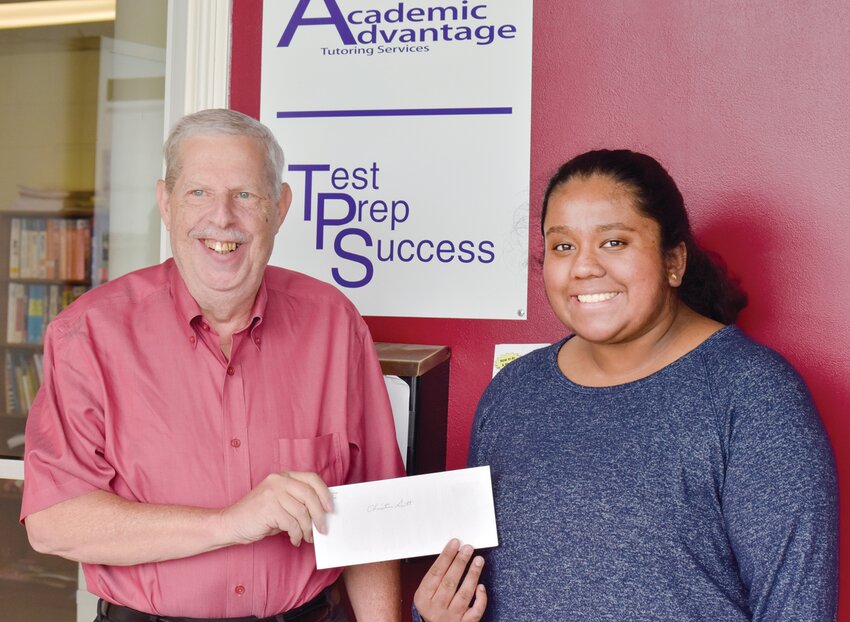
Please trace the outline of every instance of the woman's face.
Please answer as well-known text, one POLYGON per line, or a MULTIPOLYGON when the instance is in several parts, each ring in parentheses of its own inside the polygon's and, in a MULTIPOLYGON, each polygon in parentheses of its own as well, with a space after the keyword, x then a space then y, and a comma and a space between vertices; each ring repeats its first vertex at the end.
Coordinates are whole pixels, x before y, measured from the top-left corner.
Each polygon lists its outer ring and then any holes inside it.
POLYGON ((558 187, 550 196, 543 228, 545 250, 543 271, 545 287, 550 304, 558 318, 584 340, 599 344, 623 343, 637 339, 670 320, 677 302, 673 287, 678 285, 682 275, 672 276, 678 266, 684 265, 684 245, 665 257, 661 250, 659 223, 637 212, 631 190, 606 176, 594 175, 587 178, 574 178, 558 187))

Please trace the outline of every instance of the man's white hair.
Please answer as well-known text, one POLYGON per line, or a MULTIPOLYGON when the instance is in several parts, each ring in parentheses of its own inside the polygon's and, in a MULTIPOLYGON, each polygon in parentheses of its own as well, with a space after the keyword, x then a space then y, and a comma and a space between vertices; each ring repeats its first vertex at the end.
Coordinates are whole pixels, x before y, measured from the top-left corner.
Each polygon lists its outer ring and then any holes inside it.
POLYGON ((224 135, 247 136, 255 138, 260 142, 266 152, 265 165, 266 178, 269 185, 272 199, 276 201, 280 198, 284 160, 284 155, 282 149, 270 129, 255 119, 242 113, 228 109, 208 109, 184 116, 173 127, 164 145, 163 151, 166 164, 165 182, 169 193, 181 172, 182 164, 180 158, 181 147, 186 138, 201 135, 224 135))

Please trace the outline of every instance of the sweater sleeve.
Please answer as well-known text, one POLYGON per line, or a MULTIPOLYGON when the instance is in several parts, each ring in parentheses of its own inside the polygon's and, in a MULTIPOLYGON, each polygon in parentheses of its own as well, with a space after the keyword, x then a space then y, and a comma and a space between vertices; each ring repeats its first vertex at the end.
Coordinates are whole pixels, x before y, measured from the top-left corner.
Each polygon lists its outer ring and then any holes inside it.
POLYGON ((492 420, 492 413, 512 388, 518 385, 519 381, 513 373, 517 369, 510 364, 496 375, 487 386, 478 403, 472 424, 467 459, 467 467, 485 466, 490 463, 489 457, 496 439, 497 433, 495 429, 499 423, 492 420))
POLYGON ((748 364, 730 383, 728 391, 721 388, 728 423, 726 471, 722 494, 722 508, 730 542, 738 563, 740 575, 749 592, 750 608, 753 622, 834 622, 837 609, 838 537, 837 476, 830 444, 805 385, 791 366, 771 352, 748 364))

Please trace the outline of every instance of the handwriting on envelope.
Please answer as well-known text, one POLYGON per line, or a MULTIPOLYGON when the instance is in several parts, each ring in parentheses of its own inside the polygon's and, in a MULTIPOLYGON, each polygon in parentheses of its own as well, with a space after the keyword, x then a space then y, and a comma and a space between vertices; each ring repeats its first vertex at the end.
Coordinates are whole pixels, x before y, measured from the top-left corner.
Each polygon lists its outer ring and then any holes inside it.
POLYGON ((452 471, 334 487, 330 489, 334 497, 334 512, 328 515, 327 534, 323 535, 314 530, 314 544, 318 569, 429 555, 439 553, 452 537, 478 548, 498 546, 490 471, 488 466, 452 471))

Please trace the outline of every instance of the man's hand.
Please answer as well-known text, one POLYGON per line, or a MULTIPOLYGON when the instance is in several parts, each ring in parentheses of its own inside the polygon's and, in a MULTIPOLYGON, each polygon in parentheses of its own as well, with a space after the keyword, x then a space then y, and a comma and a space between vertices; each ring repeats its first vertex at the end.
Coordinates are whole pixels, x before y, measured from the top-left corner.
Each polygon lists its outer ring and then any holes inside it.
POLYGON ((457 540, 452 540, 447 545, 426 574, 414 596, 414 603, 420 615, 425 622, 478 622, 483 616, 487 603, 487 598, 484 586, 478 583, 484 564, 483 557, 477 556, 473 559, 466 575, 461 582, 463 572, 472 556, 473 550, 468 544, 461 547, 457 540), (475 601, 472 607, 469 606, 474 596, 475 601))
POLYGON ((189 557, 236 544, 254 542, 285 531, 294 546, 299 546, 302 540, 312 541, 312 526, 325 533, 325 513, 332 510, 332 496, 322 479, 316 473, 284 472, 269 475, 253 490, 232 506, 222 509, 142 503, 121 498, 113 493, 99 490, 80 495, 31 514, 26 519, 27 532, 34 550, 85 563, 109 565, 133 565, 189 557))
POLYGON ((226 532, 231 535, 234 542, 243 544, 257 541, 286 531, 293 546, 300 546, 302 540, 313 542, 312 528, 314 524, 320 533, 325 533, 325 513, 332 511, 332 495, 324 482, 316 473, 302 472, 282 472, 270 474, 254 489, 239 501, 221 512, 221 520, 226 532))

